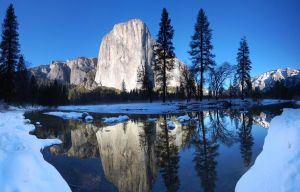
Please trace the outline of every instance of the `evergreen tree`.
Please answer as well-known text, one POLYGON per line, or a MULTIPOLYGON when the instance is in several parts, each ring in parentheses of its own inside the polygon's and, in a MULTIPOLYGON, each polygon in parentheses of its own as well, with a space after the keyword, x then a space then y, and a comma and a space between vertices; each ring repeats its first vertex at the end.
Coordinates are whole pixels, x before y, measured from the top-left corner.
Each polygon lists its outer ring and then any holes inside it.
POLYGON ((125 81, 123 79, 122 84, 122 85, 121 89, 122 93, 126 93, 127 92, 126 87, 125 81))
POLYGON ((150 70, 148 65, 142 65, 142 66, 138 68, 137 78, 137 82, 141 87, 141 89, 146 91, 148 93, 149 101, 152 102, 152 97, 154 85, 153 75, 150 70))
POLYGON ((183 92, 183 96, 184 94, 186 97, 187 102, 189 102, 191 99, 192 95, 195 91, 196 90, 195 85, 194 77, 189 69, 185 64, 181 69, 180 86, 183 92))
POLYGON ((27 89, 28 83, 28 73, 25 64, 24 57, 21 55, 19 59, 19 61, 17 65, 16 80, 16 92, 17 100, 21 103, 25 101, 26 101, 28 94, 27 95, 28 91, 27 89))
POLYGON ((168 82, 171 77, 170 71, 171 72, 174 68, 174 58, 175 56, 174 49, 172 41, 174 33, 174 30, 171 24, 171 20, 169 17, 167 10, 164 8, 162 12, 160 24, 159 23, 160 27, 157 38, 156 43, 153 48, 153 67, 155 74, 156 82, 162 90, 163 94, 163 102, 167 101, 166 100, 167 88, 168 82))
POLYGON ((203 96, 204 74, 205 71, 210 68, 214 66, 215 64, 214 59, 213 61, 214 56, 211 52, 213 48, 211 41, 212 37, 212 31, 206 15, 203 9, 200 9, 194 29, 195 30, 190 45, 191 50, 189 52, 193 64, 192 66, 192 70, 194 75, 197 80, 198 93, 198 97, 202 102, 203 96))
POLYGON ((12 99, 15 89, 15 87, 14 76, 19 56, 19 35, 17 31, 18 30, 18 26, 17 17, 16 17, 14 12, 14 8, 12 4, 11 3, 7 10, 5 18, 3 23, 2 34, 2 40, 0 44, 1 51, 0 54, 0 63, 1 65, 0 70, 3 83, 3 86, 4 98, 6 102, 10 102, 12 99))
POLYGON ((37 88, 38 89, 36 80, 34 75, 32 75, 30 81, 29 88, 29 92, 30 100, 32 107, 37 101, 37 90, 38 92, 37 88))
POLYGON ((251 68, 251 61, 249 55, 250 54, 248 45, 245 37, 241 39, 240 46, 238 50, 237 57, 237 69, 235 77, 235 82, 236 84, 240 84, 241 88, 241 95, 243 101, 244 99, 246 90, 248 89, 250 92, 252 88, 250 72, 251 68))

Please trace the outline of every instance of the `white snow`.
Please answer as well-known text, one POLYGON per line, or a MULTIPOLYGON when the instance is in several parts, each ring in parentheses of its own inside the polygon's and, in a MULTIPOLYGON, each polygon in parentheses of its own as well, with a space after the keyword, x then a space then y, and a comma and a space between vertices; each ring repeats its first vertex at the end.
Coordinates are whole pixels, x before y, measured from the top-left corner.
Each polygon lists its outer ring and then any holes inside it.
POLYGON ((35 128, 34 125, 30 124, 25 120, 23 115, 24 111, 15 109, 0 113, 0 192, 22 191, 39 192, 55 191, 59 192, 72 191, 56 169, 45 161, 40 150, 45 147, 55 144, 59 144, 62 142, 57 139, 39 139, 35 136, 28 133, 35 128))
POLYGON ((272 119, 269 130, 264 143, 263 150, 257 158, 254 165, 241 177, 236 186, 236 192, 247 192, 260 191, 264 192, 273 191, 283 192, 288 191, 300 191, 300 109, 284 109, 282 115, 272 119))
POLYGON ((231 101, 228 99, 223 100, 217 100, 219 101, 211 100, 203 100, 202 102, 198 102, 194 101, 189 103, 183 102, 177 102, 163 103, 159 102, 149 103, 136 103, 116 104, 112 104, 108 105, 104 104, 98 105, 79 105, 59 106, 57 110, 68 111, 73 111, 103 113, 109 113, 114 114, 112 113, 135 114, 151 114, 172 113, 181 113, 187 111, 196 111, 214 108, 222 108, 225 103, 224 101, 230 102, 232 103, 233 107, 237 107, 241 106, 246 108, 251 107, 255 105, 270 105, 283 103, 292 101, 266 99, 262 100, 258 103, 253 101, 250 99, 243 101, 239 99, 232 99, 231 101))
POLYGON ((40 122, 37 122, 34 124, 39 125, 40 125, 40 122))
POLYGON ((101 105, 85 105, 71 106, 73 105, 67 106, 62 106, 58 107, 59 110, 80 111, 84 111, 100 113, 116 113, 137 114, 148 114, 167 113, 175 111, 178 107, 177 106, 177 102, 175 103, 162 103, 159 102, 155 103, 137 103, 121 104, 101 105))
POLYGON ((120 115, 122 116, 115 117, 103 118, 104 121, 102 122, 109 124, 113 124, 123 122, 129 120, 129 117, 125 115, 120 115))
POLYGON ((176 126, 175 122, 171 121, 173 120, 168 120, 167 123, 167 127, 171 129, 176 128, 176 126))
POLYGON ((85 118, 85 121, 93 121, 93 117, 89 115, 88 114, 85 118))
POLYGON ((182 123, 190 120, 191 118, 187 115, 183 115, 185 116, 180 116, 176 118, 176 120, 182 123))
POLYGON ((54 111, 52 112, 46 112, 43 114, 54 116, 60 117, 64 119, 78 119, 82 118, 82 114, 84 113, 74 112, 64 112, 58 111, 54 111))
POLYGON ((155 118, 148 118, 148 121, 157 121, 159 119, 155 118))

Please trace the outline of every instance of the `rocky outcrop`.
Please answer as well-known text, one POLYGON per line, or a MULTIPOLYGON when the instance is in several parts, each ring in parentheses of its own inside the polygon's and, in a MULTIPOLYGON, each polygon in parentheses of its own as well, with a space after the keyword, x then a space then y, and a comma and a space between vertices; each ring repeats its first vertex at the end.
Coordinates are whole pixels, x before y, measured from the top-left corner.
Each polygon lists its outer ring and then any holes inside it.
POLYGON ((97 63, 97 59, 95 58, 89 58, 82 57, 72 60, 68 60, 63 62, 59 61, 54 61, 50 64, 48 65, 44 65, 33 68, 30 69, 31 74, 38 78, 53 80, 56 80, 62 83, 66 83, 83 86, 88 89, 91 89, 97 86, 97 85, 94 81, 96 71, 97 63))
MULTIPOLYGON (((124 80, 127 90, 131 90, 139 87, 137 83, 137 72, 139 67, 143 65, 151 65, 152 53, 152 48, 154 41, 146 25, 142 20, 134 19, 127 22, 115 25, 110 33, 107 34, 103 39, 100 46, 97 70, 95 81, 103 86, 121 89, 122 83, 124 80)), ((174 77, 170 82, 170 86, 179 86, 179 64, 184 64, 177 59, 175 59, 174 77)), ((151 69, 149 66, 145 68, 151 69)))
POLYGON ((263 91, 267 90, 272 87, 273 87, 276 81, 283 81, 286 86, 293 86, 298 84, 299 82, 300 84, 300 70, 296 69, 287 68, 285 69, 279 69, 266 72, 258 76, 252 78, 252 85, 253 89, 258 88, 258 89, 263 91))

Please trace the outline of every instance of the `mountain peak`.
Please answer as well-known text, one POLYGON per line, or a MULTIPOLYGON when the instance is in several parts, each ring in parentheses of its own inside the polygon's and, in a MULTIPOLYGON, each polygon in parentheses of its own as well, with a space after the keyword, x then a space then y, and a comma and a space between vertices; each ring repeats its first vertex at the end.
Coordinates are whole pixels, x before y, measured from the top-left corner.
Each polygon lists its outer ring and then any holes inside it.
POLYGON ((268 72, 262 73, 262 74, 252 78, 252 82, 253 88, 259 87, 258 88, 261 90, 269 89, 270 88, 274 85, 276 81, 280 81, 283 80, 287 86, 292 86, 296 83, 300 83, 300 70, 298 69, 293 69, 288 67, 284 69, 279 69, 267 71, 268 72))

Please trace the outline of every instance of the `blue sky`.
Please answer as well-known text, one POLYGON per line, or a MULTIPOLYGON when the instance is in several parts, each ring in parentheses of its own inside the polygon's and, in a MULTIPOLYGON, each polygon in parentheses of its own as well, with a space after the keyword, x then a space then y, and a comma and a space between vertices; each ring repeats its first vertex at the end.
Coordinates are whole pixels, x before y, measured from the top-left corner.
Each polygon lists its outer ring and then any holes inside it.
POLYGON ((142 19, 146 23, 154 37, 156 37, 162 8, 167 7, 175 30, 174 42, 175 52, 178 58, 189 64, 189 44, 199 8, 204 8, 213 29, 213 42, 214 48, 213 52, 216 56, 215 61, 219 64, 225 61, 235 64, 236 54, 241 37, 246 36, 249 44, 253 70, 250 74, 257 75, 271 69, 291 67, 292 68, 300 68, 300 20, 300 0, 294 0, 179 0, 54 0, 0 0, 0 20, 3 21, 6 9, 9 4, 13 2, 20 26, 19 28, 21 46, 21 50, 25 57, 33 66, 49 63, 53 60, 63 60, 75 58, 80 56, 97 57, 100 43, 103 36, 111 30, 114 24, 136 18, 142 19))

